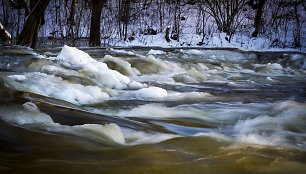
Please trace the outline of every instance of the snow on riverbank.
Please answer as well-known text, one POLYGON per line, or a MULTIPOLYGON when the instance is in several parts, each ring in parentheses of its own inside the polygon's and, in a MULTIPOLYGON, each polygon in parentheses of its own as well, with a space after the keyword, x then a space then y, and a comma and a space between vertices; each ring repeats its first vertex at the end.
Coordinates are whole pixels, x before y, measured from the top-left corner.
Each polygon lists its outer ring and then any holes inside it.
MULTIPOLYGON (((180 41, 171 40, 171 42, 166 42, 164 32, 156 35, 140 35, 133 41, 118 41, 111 46, 116 46, 129 47, 133 46, 150 47, 161 47, 165 48, 174 47, 194 47, 194 46, 206 48, 237 48, 246 51, 295 51, 306 52, 306 45, 304 45, 300 48, 280 47, 273 46, 273 41, 272 41, 265 37, 257 37, 255 38, 240 34, 234 35, 230 43, 226 34, 227 33, 217 33, 213 34, 212 38, 205 40, 200 46, 199 44, 202 40, 202 36, 194 34, 182 34, 180 41)), ((306 43, 305 41, 302 43, 306 43)))

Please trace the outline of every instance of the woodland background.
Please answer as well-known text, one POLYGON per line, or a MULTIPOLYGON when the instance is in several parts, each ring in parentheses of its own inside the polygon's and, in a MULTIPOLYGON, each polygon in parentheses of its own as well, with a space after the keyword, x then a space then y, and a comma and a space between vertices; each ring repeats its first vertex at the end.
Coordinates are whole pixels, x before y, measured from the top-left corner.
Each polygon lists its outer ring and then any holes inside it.
POLYGON ((268 48, 296 48, 305 49, 306 19, 306 2, 301 0, 187 0, 0 0, 0 21, 4 27, 12 36, 12 43, 34 47, 52 47, 67 44, 74 46, 105 46, 116 45, 121 46, 130 45, 165 46, 214 46, 218 46, 235 44, 242 47, 245 45, 252 46, 251 42, 260 42, 268 48))

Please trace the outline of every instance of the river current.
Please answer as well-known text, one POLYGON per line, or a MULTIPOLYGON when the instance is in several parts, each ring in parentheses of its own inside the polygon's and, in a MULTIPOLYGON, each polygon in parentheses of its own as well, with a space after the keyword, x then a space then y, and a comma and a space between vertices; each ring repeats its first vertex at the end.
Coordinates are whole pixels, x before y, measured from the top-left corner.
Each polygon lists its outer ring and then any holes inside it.
POLYGON ((171 174, 234 173, 306 173, 306 54, 298 52, 250 52, 233 49, 169 48, 134 47, 128 48, 77 48, 66 46, 59 48, 40 49, 34 50, 16 46, 1 46, 0 54, 0 173, 128 173, 132 174, 145 173, 171 174))

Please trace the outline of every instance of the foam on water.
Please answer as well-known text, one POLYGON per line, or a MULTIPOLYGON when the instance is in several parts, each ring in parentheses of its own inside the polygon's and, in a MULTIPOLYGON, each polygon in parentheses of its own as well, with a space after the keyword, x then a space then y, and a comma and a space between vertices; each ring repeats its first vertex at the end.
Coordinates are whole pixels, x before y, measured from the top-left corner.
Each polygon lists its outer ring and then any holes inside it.
POLYGON ((283 68, 283 66, 281 64, 277 63, 268 63, 269 67, 270 66, 275 70, 282 70, 283 68))
POLYGON ((130 63, 126 61, 109 55, 105 55, 103 59, 103 62, 107 64, 109 68, 110 68, 119 72, 125 75, 131 76, 135 76, 139 74, 139 71, 134 68, 132 68, 130 63))
POLYGON ((123 133, 120 127, 116 124, 111 123, 111 124, 100 125, 98 124, 88 124, 72 126, 56 125, 50 126, 46 129, 50 132, 63 134, 68 134, 83 137, 99 142, 107 142, 111 143, 124 144, 125 142, 125 138, 123 133))
POLYGON ((140 131, 136 131, 131 129, 122 129, 122 132, 123 130, 125 136, 126 144, 131 145, 144 144, 148 144, 161 142, 166 140, 178 137, 180 137, 181 136, 172 134, 156 133, 149 133, 140 131))
POLYGON ((177 64, 172 62, 165 61, 155 57, 152 55, 148 55, 148 56, 141 58, 135 59, 135 60, 131 62, 131 65, 138 70, 139 70, 140 73, 145 74, 163 73, 168 72, 179 72, 184 70, 177 64))
MULTIPOLYGON (((43 130, 49 132, 56 133, 73 135, 82 137, 100 142, 112 142, 120 144, 124 144, 125 142, 124 136, 119 126, 115 124, 97 125, 99 124, 88 124, 72 126, 61 125, 57 123, 54 123, 50 116, 40 112, 36 110, 29 110, 28 107, 24 107, 16 105, 11 105, 7 106, 0 106, 0 113, 1 111, 0 119, 6 122, 15 124, 23 126, 28 126, 32 129, 36 129, 43 130)), ((31 104, 33 108, 34 105, 37 108, 36 104, 31 104)), ((29 104, 30 103, 25 103, 24 106, 29 104)))
POLYGON ((253 67, 254 65, 254 70, 255 72, 266 73, 281 74, 283 69, 282 65, 281 65, 277 63, 269 63, 265 64, 254 64, 253 67))
POLYGON ((101 142, 113 144, 127 145, 148 144, 156 143, 167 140, 173 138, 178 137, 178 135, 158 133, 150 133, 119 127, 117 124, 111 123, 103 125, 95 124, 88 124, 72 126, 68 126, 60 125, 56 124, 52 126, 48 126, 47 129, 48 132, 63 134, 67 134, 86 138, 97 142, 101 142))
POLYGON ((75 136, 80 137, 94 141, 103 143, 112 144, 130 145, 143 144, 147 144, 160 142, 165 140, 177 137, 179 136, 177 135, 158 133, 149 133, 120 127, 116 124, 112 123, 103 125, 97 124, 87 124, 71 126, 63 125, 53 122, 52 118, 48 115, 42 113, 35 109, 29 109, 29 105, 31 105, 31 108, 37 108, 36 104, 30 103, 26 103, 22 106, 16 105, 0 106, 0 113, 1 111, 0 119, 4 121, 12 124, 16 124, 26 128, 35 129, 48 132, 59 134, 63 134, 75 136))
POLYGON ((35 110, 29 109, 27 108, 29 107, 25 107, 17 105, 10 105, 6 106, 2 105, 4 106, 0 106, 0 113, 1 111, 0 117, 3 121, 14 124, 20 125, 31 124, 35 124, 40 123, 49 124, 54 123, 50 116, 35 110))
POLYGON ((152 82, 169 83, 175 83, 174 79, 172 78, 175 77, 176 73, 169 73, 167 74, 158 74, 144 75, 133 77, 131 77, 131 79, 136 81, 144 83, 145 82, 152 82))
POLYGON ((245 80, 246 78, 240 73, 232 73, 226 77, 228 78, 226 79, 236 81, 241 80, 245 80))
POLYGON ((136 107, 130 110, 122 110, 115 114, 121 117, 137 117, 156 118, 196 118, 206 120, 212 120, 212 118, 207 115, 200 109, 188 107, 168 107, 164 106, 161 104, 147 104, 136 107))
POLYGON ((217 139, 228 141, 231 141, 230 137, 227 136, 223 134, 216 132, 202 132, 194 134, 194 136, 202 136, 211 137, 217 139))
POLYGON ((306 70, 306 56, 305 56, 301 54, 295 54, 291 55, 290 59, 293 63, 294 64, 299 68, 306 70))
POLYGON ((35 72, 36 71, 42 71, 42 68, 45 66, 51 65, 55 66, 57 65, 50 60, 46 59, 34 59, 36 60, 32 60, 32 61, 28 66, 27 68, 26 66, 27 71, 35 72))
POLYGON ((176 92, 171 92, 173 93, 169 93, 164 99, 166 101, 186 101, 184 102, 188 101, 192 102, 207 101, 211 100, 216 99, 214 96, 208 93, 202 92, 182 92, 184 93, 176 92))
POLYGON ((72 84, 67 81, 63 80, 62 78, 51 75, 49 75, 42 73, 34 72, 36 73, 28 73, 24 75, 12 75, 8 77, 12 79, 16 81, 16 82, 7 81, 11 86, 18 90, 30 92, 50 97, 56 98, 80 105, 85 104, 89 104, 96 103, 100 102, 109 98, 109 95, 101 90, 98 86, 84 86, 80 84, 72 84))
MULTIPOLYGON (((300 148, 306 150, 306 125, 305 121, 306 117, 306 105, 303 103, 299 103, 292 101, 285 101, 283 102, 279 102, 265 106, 260 106, 256 109, 248 109, 240 111, 234 113, 234 110, 227 108, 228 111, 225 110, 221 112, 213 112, 217 115, 223 115, 217 119, 225 121, 230 120, 234 125, 232 131, 227 132, 223 134, 219 132, 204 132, 195 135, 210 136, 226 140, 230 140, 239 142, 243 143, 263 145, 274 146, 292 146, 300 148), (247 115, 243 114, 244 111, 247 115), (261 112, 256 112, 260 110, 260 108, 261 112), (235 118, 230 118, 232 116, 235 118)), ((207 114, 212 116, 214 118, 208 110, 207 114)))
POLYGON ((185 50, 179 50, 183 53, 191 55, 201 56, 201 58, 204 58, 214 60, 224 61, 233 62, 237 62, 255 58, 255 55, 250 55, 244 54, 237 52, 233 51, 221 50, 202 50, 192 49, 189 49, 185 50))
POLYGON ((206 81, 207 80, 207 76, 206 73, 198 71, 197 69, 193 68, 191 68, 191 69, 187 71, 187 74, 191 77, 195 79, 200 82, 206 81))
POLYGON ((184 83, 199 83, 199 81, 194 78, 193 78, 186 74, 178 74, 174 76, 173 75, 173 79, 175 82, 184 83))

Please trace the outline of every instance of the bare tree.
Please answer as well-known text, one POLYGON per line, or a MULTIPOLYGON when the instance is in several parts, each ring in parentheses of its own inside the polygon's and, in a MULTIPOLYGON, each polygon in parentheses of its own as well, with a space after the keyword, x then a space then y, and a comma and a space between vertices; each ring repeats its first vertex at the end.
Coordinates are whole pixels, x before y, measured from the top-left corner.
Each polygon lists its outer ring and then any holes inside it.
MULTIPOLYGON (((74 30, 75 22, 75 16, 76 10, 77 0, 72 0, 70 6, 70 12, 68 20, 67 18, 68 28, 68 35, 70 38, 72 42, 72 45, 75 45, 75 36, 76 34, 74 30)), ((66 0, 66 2, 67 4, 67 0, 66 0)))
POLYGON ((33 48, 35 48, 37 43, 37 38, 39 30, 41 26, 44 22, 44 12, 46 9, 50 1, 51 0, 30 0, 30 12, 25 23, 17 42, 18 45, 23 45, 30 46, 33 48))
POLYGON ((230 36, 229 41, 229 43, 231 39, 230 39, 233 34, 234 34, 241 23, 239 16, 240 15, 243 8, 247 2, 246 0, 205 0, 204 3, 206 3, 207 7, 207 13, 211 15, 214 19, 216 23, 217 27, 219 31, 227 33, 230 36), (240 21, 235 21, 238 20, 240 21))
POLYGON ((100 30, 101 16, 103 4, 107 3, 106 2, 106 0, 91 0, 91 4, 92 10, 91 18, 90 35, 89 45, 92 46, 100 46, 101 44, 101 37, 100 30))
POLYGON ((251 0, 250 2, 252 6, 253 9, 257 9, 256 14, 254 20, 254 25, 255 29, 253 33, 252 32, 252 37, 257 37, 260 31, 262 24, 262 16, 265 2, 267 1, 265 0, 251 0))
POLYGON ((131 0, 119 0, 119 26, 120 36, 125 42, 127 39, 128 27, 130 16, 130 14, 131 0))

